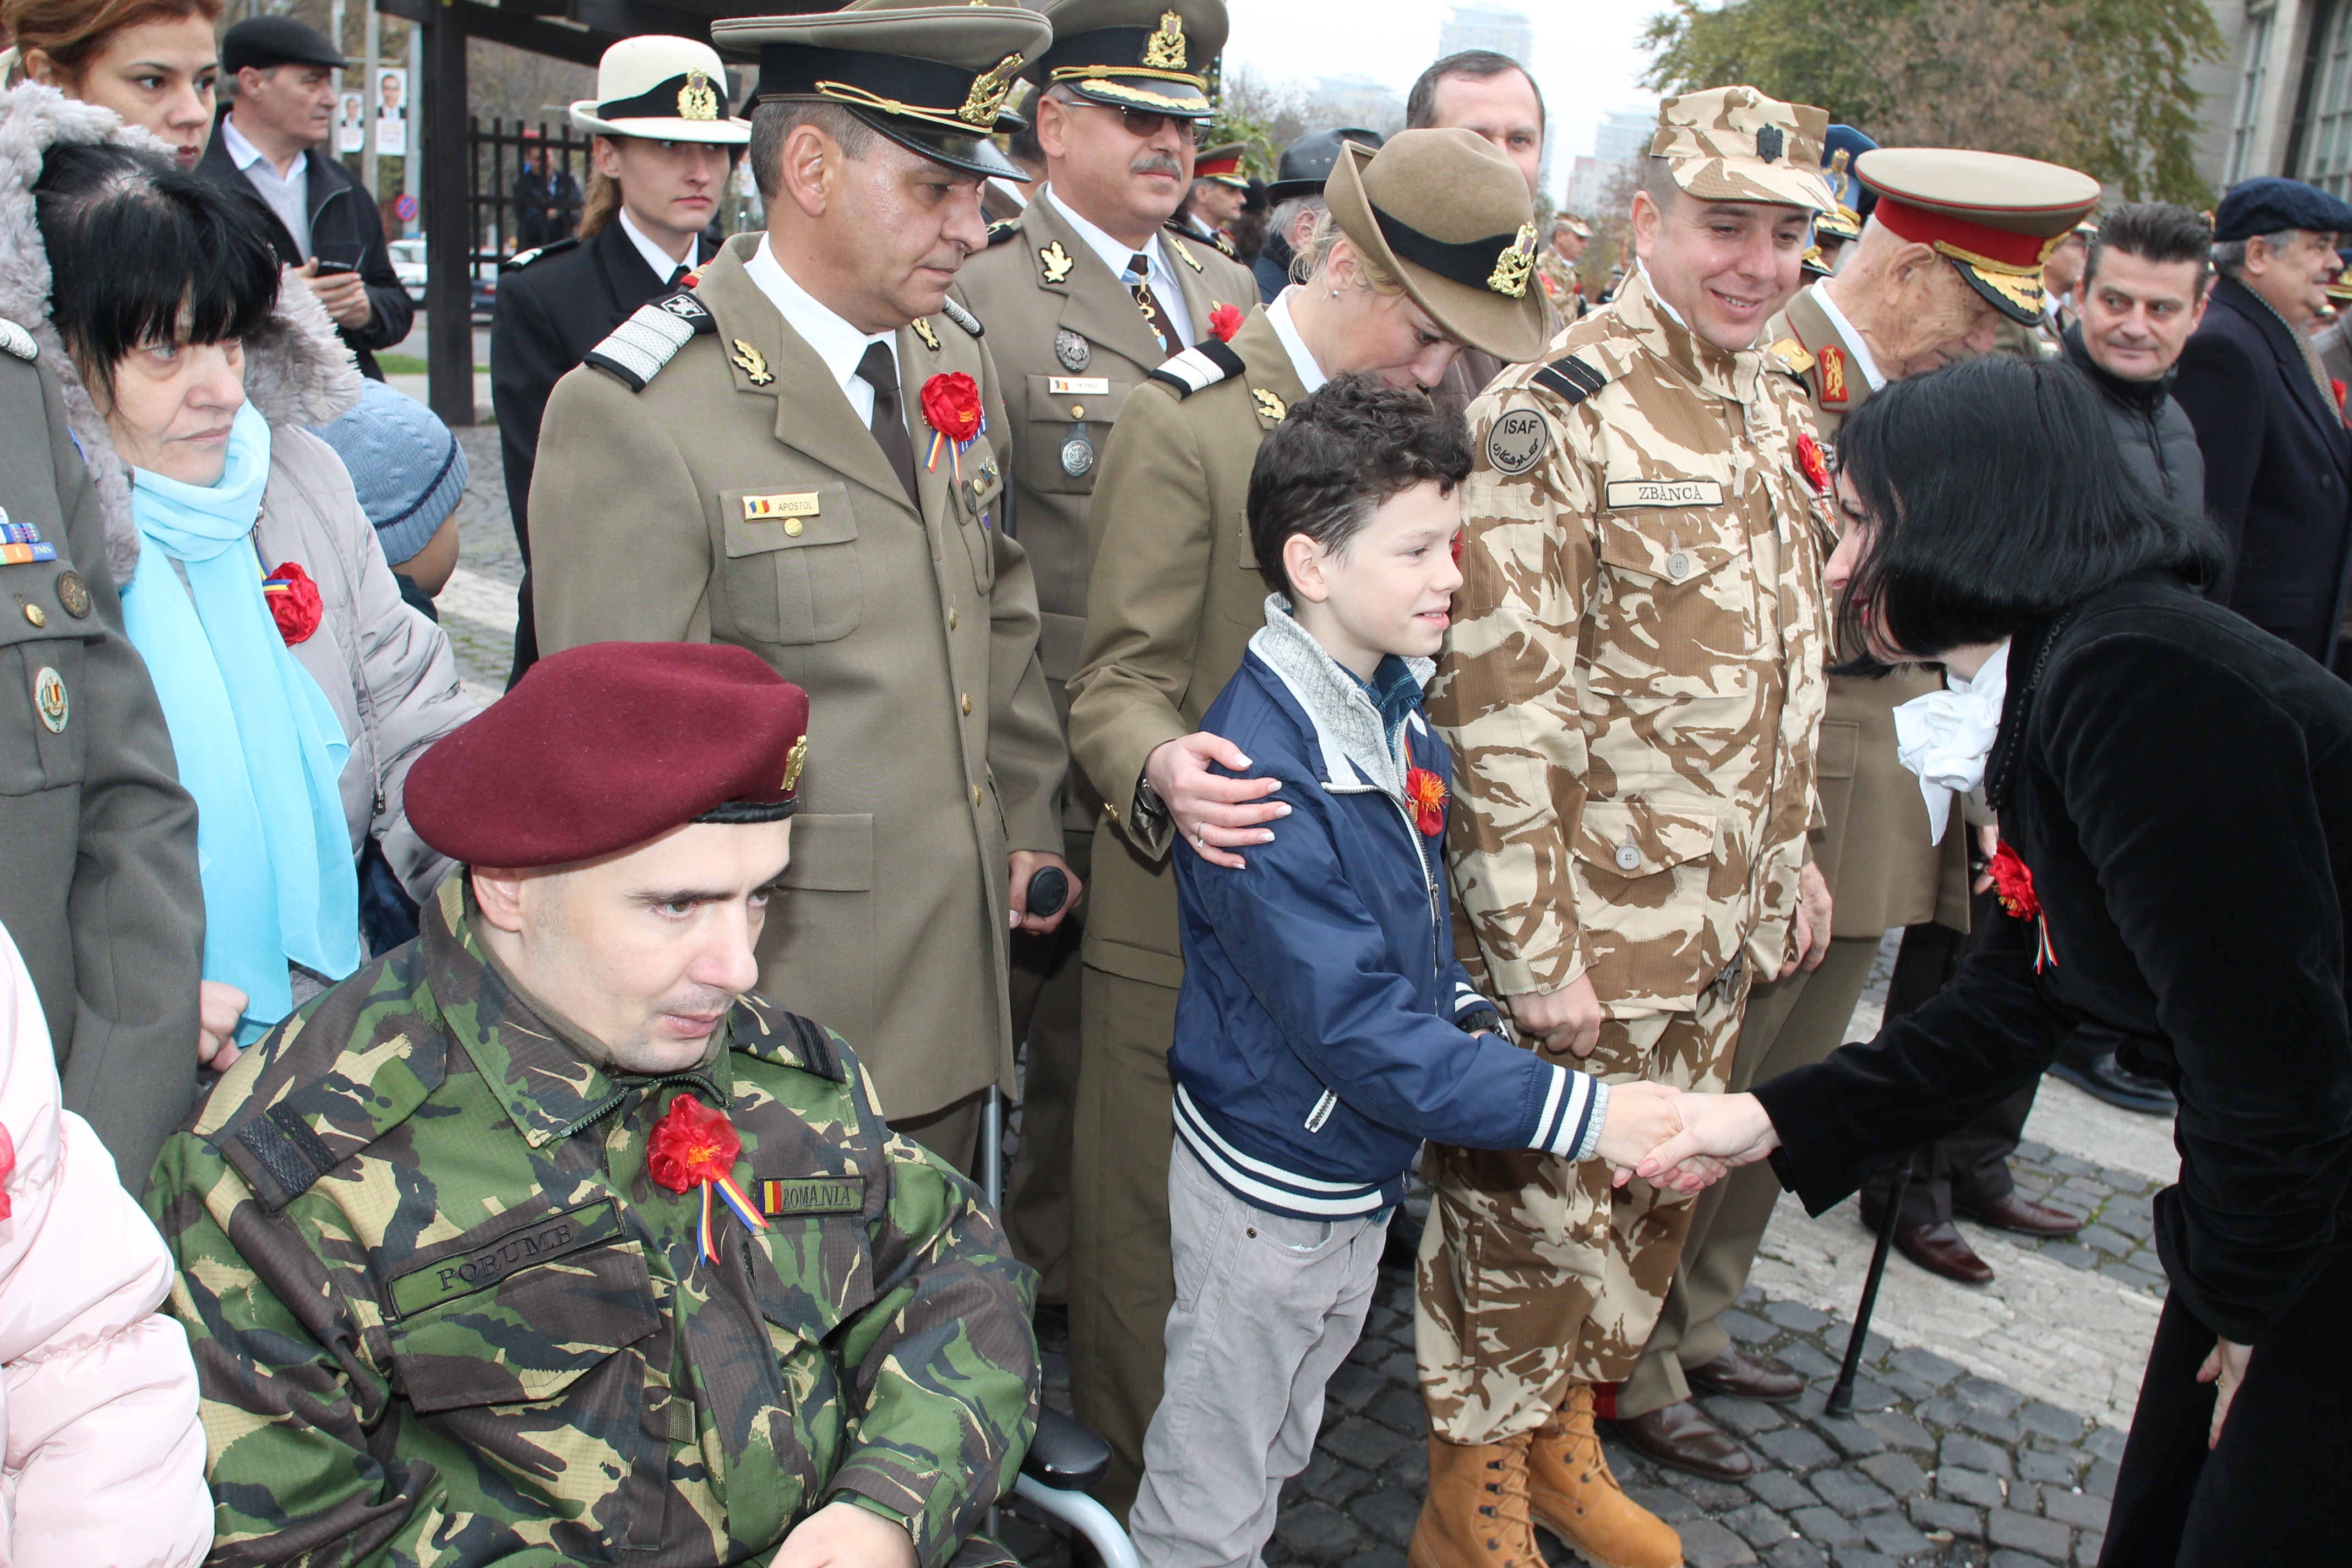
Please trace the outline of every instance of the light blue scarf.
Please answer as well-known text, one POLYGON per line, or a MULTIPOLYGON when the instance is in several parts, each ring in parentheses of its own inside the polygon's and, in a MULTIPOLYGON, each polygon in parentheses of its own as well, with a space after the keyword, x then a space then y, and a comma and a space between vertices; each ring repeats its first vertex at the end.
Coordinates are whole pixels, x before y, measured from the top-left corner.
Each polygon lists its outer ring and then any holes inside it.
POLYGON ((134 468, 131 514, 143 541, 138 565, 121 599, 129 637, 143 657, 163 709, 183 784, 197 802, 199 868, 205 911, 205 978, 236 985, 251 998, 238 1040, 248 1044, 292 1011, 289 960, 334 980, 348 976, 362 962, 355 868, 338 781, 351 749, 335 712, 317 683, 289 652, 267 605, 257 555, 245 541, 256 523, 269 469, 270 431, 249 403, 236 416, 221 479, 202 489, 134 468))

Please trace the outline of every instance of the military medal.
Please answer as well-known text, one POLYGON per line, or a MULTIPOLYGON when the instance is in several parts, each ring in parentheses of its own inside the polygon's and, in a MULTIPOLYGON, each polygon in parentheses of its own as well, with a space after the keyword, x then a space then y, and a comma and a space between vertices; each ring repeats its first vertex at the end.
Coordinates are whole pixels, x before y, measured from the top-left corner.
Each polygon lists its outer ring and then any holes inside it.
POLYGON ((91 598, 86 584, 77 572, 68 570, 59 574, 54 585, 61 605, 68 615, 78 619, 87 617, 91 608, 91 598))
POLYGON ((706 1262, 718 1264, 719 1255, 713 1215, 713 1194, 751 1230, 767 1230, 769 1224, 731 1176, 733 1165, 741 1150, 741 1140, 723 1112, 707 1108, 692 1094, 679 1094, 672 1099, 667 1111, 653 1130, 647 1143, 646 1167, 655 1183, 678 1194, 700 1185, 699 1252, 706 1262))
POLYGON ((1080 477, 1088 472, 1094 464, 1096 453, 1092 442, 1083 435, 1076 435, 1066 441, 1061 449, 1061 463, 1066 474, 1074 478, 1080 477))
POLYGON ((37 672, 34 684, 35 705, 45 726, 53 733, 61 733, 66 728, 69 713, 69 699, 62 679, 53 668, 43 666, 37 672))
POLYGON ((950 451, 951 471, 957 484, 961 486, 961 456, 985 430, 985 418, 976 382, 967 374, 957 372, 932 375, 920 389, 919 401, 923 416, 934 432, 926 458, 926 471, 935 471, 937 460, 943 447, 950 451))
POLYGON ((35 525, 10 521, 5 510, 0 510, 0 564, 21 564, 55 561, 55 546, 44 542, 35 525))
POLYGON ((1075 331, 1065 329, 1056 332, 1054 347, 1056 357, 1065 367, 1074 372, 1083 371, 1090 364, 1091 352, 1087 340, 1075 331))

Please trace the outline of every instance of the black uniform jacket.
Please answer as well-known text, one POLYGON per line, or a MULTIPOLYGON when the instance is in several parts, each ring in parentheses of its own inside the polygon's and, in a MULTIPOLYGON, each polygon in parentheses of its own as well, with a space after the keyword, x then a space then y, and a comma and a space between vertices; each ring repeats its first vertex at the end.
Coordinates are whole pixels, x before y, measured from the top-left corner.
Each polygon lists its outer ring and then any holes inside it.
POLYGON ((2234 565, 2214 595, 2221 603, 2326 664, 2333 658, 2352 560, 2352 435, 2316 386, 2289 328, 2242 283, 2225 277, 2215 283, 2206 318, 2186 345, 2172 391, 2195 427, 2205 464, 2207 509, 2230 540, 2234 565))
MULTIPOLYGON (((669 279, 654 273, 616 217, 585 240, 564 240, 509 260, 500 278, 493 321, 490 355, 492 403, 499 434, 506 489, 515 534, 527 568, 520 594, 514 675, 517 679, 538 656, 529 569, 528 500, 544 408, 556 383, 637 309, 669 290, 669 279)), ((707 243, 698 242, 698 262, 716 253, 707 243)))
POLYGON ((2074 1024, 2100 1023, 2126 1036, 2125 1064, 2161 1079, 2178 1092, 2181 1181, 2156 1198, 2158 1246, 2173 1289, 2201 1323, 2231 1341, 2252 1344, 2333 1247, 2352 1241, 2342 1215, 2352 1163, 2352 1032, 2345 937, 2352 917, 2352 688, 2167 574, 2152 574, 2106 591, 2011 646, 2009 696, 1986 776, 2005 840, 2029 867, 2041 919, 2003 918, 1945 992, 1877 1037, 1757 1087, 1784 1144, 1773 1160, 1781 1180, 1816 1215, 1854 1190, 1876 1165, 1948 1132, 2038 1078, 2074 1024))
MULTIPOLYGON (((310 253, 321 260, 347 264, 357 268, 374 312, 363 329, 337 328, 342 342, 352 350, 362 373, 371 379, 383 380, 373 353, 395 347, 410 334, 415 309, 392 266, 380 215, 369 194, 341 164, 313 147, 306 152, 311 233, 310 253)), ((213 137, 198 167, 202 174, 251 194, 255 188, 231 160, 217 116, 213 137)), ((269 229, 272 245, 287 266, 300 266, 306 261, 285 226, 272 215, 269 229)))

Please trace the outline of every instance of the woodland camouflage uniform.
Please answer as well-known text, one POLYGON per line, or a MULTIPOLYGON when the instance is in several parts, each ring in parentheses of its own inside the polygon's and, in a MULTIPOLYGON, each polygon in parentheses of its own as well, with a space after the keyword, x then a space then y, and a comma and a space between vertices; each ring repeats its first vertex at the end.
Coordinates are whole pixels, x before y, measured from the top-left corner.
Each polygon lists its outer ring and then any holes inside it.
MULTIPOLYGON (((1553 990, 1588 974, 1606 1014, 1596 1054, 1577 1065, 1610 1079, 1716 1089, 1724 1080, 1748 986, 1790 958, 1797 884, 1816 809, 1814 752, 1823 698, 1825 513, 1797 458, 1810 417, 1800 391, 1753 351, 1733 354, 1698 338, 1668 314, 1638 272, 1615 299, 1555 341, 1549 363, 1509 368, 1468 411, 1477 465, 1467 486, 1456 621, 1429 703, 1458 761, 1450 846, 1460 946, 1490 995, 1553 990)), ((1639 1180, 1612 1194, 1606 1164, 1431 1146, 1434 1204, 1422 1249, 1416 1329, 1422 1375, 1435 1431, 1454 1443, 1497 1443, 1545 1423, 1568 1383, 1621 1380, 1640 1354, 1672 1277, 1689 1204, 1639 1180)))
POLYGON ((1011 1259, 972 1187, 934 1158, 886 1131, 865 1074, 839 1037, 749 994, 730 1013, 710 1066, 655 1079, 610 1072, 488 963, 470 928, 463 877, 447 879, 420 937, 333 990, 239 1060, 194 1124, 167 1144, 147 1200, 179 1266, 170 1309, 187 1327, 201 1375, 221 1563, 502 1564, 765 1563, 793 1523, 830 1500, 849 1500, 908 1526, 921 1563, 1012 1562, 971 1531, 1013 1478, 1034 1426, 1036 1372, 1028 1271, 1011 1259), (724 1108, 743 1142, 736 1178, 772 1218, 763 1234, 719 1209, 719 1264, 698 1257, 698 1196, 656 1186, 645 1168, 647 1131, 680 1091, 724 1108))

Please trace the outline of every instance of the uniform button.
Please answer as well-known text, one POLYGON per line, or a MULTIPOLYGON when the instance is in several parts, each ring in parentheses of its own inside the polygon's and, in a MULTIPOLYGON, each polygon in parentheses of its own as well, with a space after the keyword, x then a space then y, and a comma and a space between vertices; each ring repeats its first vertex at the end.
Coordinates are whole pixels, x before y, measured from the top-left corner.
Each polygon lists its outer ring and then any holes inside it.
POLYGON ((958 611, 951 606, 949 618, 949 624, 951 631, 957 629, 959 622, 958 611))
POLYGON ((1668 573, 1675 578, 1679 579, 1688 574, 1690 567, 1689 557, 1685 552, 1676 551, 1670 555, 1667 562, 1668 573))
POLYGON ((1072 405, 1070 411, 1071 417, 1075 420, 1081 420, 1085 418, 1085 410, 1083 405, 1072 405))
POLYGON ((975 808, 982 804, 982 792, 980 786, 976 785, 972 789, 972 798, 975 808))
POLYGON ((46 626, 47 616, 42 607, 35 604, 26 604, 23 608, 25 618, 35 627, 42 627, 46 626))
POLYGON ((1629 872, 1638 869, 1642 864, 1642 854, 1636 847, 1627 844, 1619 847, 1615 853, 1615 860, 1620 868, 1629 872))
POLYGON ((966 716, 970 716, 972 711, 972 705, 971 700, 968 693, 963 693, 961 699, 961 712, 966 716))
POLYGON ((790 537, 799 537, 804 532, 804 523, 799 518, 792 518, 783 521, 783 531, 790 537))

